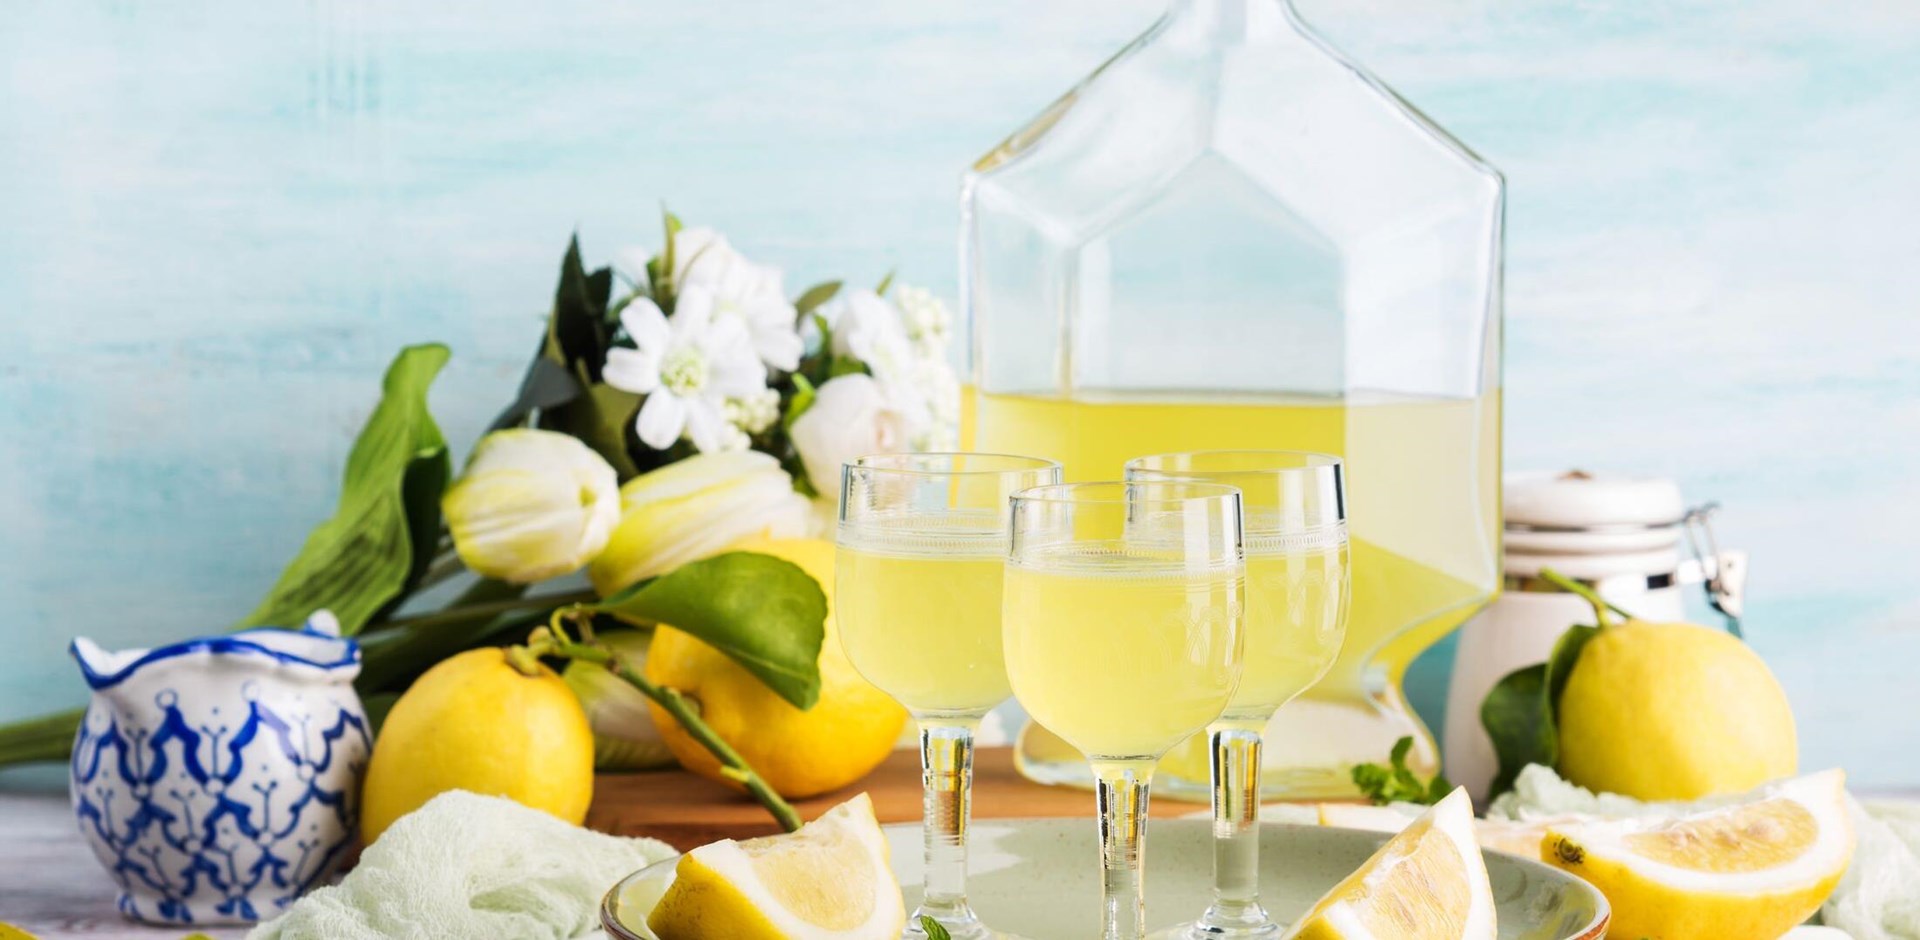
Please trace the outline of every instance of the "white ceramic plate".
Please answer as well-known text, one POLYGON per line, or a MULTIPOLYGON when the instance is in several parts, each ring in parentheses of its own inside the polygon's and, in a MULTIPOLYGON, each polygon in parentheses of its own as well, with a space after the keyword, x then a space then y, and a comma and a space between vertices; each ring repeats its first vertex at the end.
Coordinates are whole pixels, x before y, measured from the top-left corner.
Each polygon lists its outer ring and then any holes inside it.
MULTIPOLYGON (((1067 940, 1097 933, 1100 877, 1093 819, 977 820, 970 832, 969 895, 976 910, 992 928, 1034 940, 1067 940)), ((1497 904, 1500 940, 1600 940, 1609 917, 1606 900, 1589 884, 1541 863, 1490 851, 1485 854, 1497 904)), ((1362 863, 1390 836, 1372 831, 1266 823, 1261 848, 1261 899, 1279 920, 1292 920, 1362 863)), ((1197 916, 1211 897, 1211 827, 1206 820, 1172 819, 1150 822, 1146 881, 1148 920, 1156 928, 1197 916)), ((677 856, 641 870, 614 887, 603 903, 602 920, 614 940, 657 940, 644 924, 647 916, 672 881, 677 856)), ((903 886, 909 911, 918 903, 923 865, 920 828, 916 825, 885 826, 895 873, 903 886)))

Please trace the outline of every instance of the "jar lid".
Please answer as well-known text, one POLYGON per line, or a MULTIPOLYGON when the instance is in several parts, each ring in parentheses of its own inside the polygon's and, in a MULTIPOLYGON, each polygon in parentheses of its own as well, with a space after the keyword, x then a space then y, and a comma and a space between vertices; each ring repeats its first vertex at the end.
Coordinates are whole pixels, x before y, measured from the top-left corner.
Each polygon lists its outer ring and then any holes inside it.
POLYGON ((1687 511, 1679 486, 1671 479, 1573 471, 1508 473, 1504 480, 1506 540, 1509 553, 1544 554, 1599 554, 1654 551, 1675 545, 1680 536, 1679 526, 1687 511))

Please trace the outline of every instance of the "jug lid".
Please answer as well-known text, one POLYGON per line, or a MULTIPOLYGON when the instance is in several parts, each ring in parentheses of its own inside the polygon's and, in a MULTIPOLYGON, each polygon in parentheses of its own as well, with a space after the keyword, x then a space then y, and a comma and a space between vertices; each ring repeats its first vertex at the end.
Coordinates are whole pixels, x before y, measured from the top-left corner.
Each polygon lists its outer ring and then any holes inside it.
POLYGON ((253 657, 280 665, 325 672, 347 669, 357 673, 362 654, 355 640, 341 637, 338 621, 329 611, 321 610, 312 614, 301 628, 258 627, 229 634, 190 639, 155 648, 108 651, 86 637, 75 637, 68 646, 90 688, 96 691, 112 688, 147 666, 189 655, 229 655, 253 657))
POLYGON ((1573 470, 1509 473, 1504 480, 1507 551, 1520 554, 1605 554, 1658 551, 1676 546, 1687 509, 1678 485, 1670 479, 1573 470))

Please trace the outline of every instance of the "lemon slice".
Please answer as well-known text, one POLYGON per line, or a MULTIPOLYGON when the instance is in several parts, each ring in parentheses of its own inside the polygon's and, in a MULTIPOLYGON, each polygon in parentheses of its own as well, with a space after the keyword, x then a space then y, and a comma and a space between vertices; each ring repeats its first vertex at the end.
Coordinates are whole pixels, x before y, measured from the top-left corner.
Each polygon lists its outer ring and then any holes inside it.
POLYGON ((889 851, 868 796, 863 793, 836 807, 794 833, 743 841, 725 840, 697 848, 680 858, 673 882, 648 918, 648 927, 662 940, 896 940, 906 923, 901 892, 889 866, 889 851))
POLYGON ((1409 825, 1318 902, 1287 936, 1291 940, 1492 940, 1496 935, 1495 906, 1486 867, 1474 835, 1471 803, 1463 789, 1457 789, 1409 825))
POLYGON ((1760 787, 1735 803, 1659 822, 1621 821, 1550 826, 1540 845, 1543 859, 1596 885, 1613 905, 1611 936, 1668 940, 1713 937, 1717 940, 1774 940, 1811 915, 1828 896, 1849 865, 1855 840, 1844 797, 1844 773, 1833 769, 1760 787))

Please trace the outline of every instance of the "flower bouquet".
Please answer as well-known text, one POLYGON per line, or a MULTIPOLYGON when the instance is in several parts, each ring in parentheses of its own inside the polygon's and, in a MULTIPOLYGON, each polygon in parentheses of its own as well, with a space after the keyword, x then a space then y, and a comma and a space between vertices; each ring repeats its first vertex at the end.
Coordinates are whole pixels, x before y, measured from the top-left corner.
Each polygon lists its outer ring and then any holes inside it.
MULTIPOLYGON (((362 646, 365 665, 355 685, 376 716, 428 668, 465 650, 527 641, 523 654, 574 659, 568 678, 594 718, 620 723, 621 704, 604 702, 609 675, 626 679, 618 694, 644 693, 715 754, 726 778, 744 784, 783 817, 784 802, 675 693, 640 676, 633 638, 599 643, 593 629, 670 622, 731 658, 797 709, 818 699, 826 607, 820 584, 799 566, 769 555, 730 550, 752 538, 815 535, 831 516, 840 462, 866 452, 953 447, 957 435, 959 388, 947 357, 950 317, 927 291, 881 281, 870 290, 823 282, 789 298, 780 269, 752 262, 711 228, 685 228, 669 213, 659 252, 624 251, 614 266, 586 269, 576 239, 568 245, 545 332, 520 387, 455 477, 447 444, 428 408, 426 393, 451 354, 438 343, 403 348, 385 374, 381 397, 349 453, 336 513, 316 528, 261 602, 234 627, 298 625, 315 609, 329 609, 362 646)), ((0 766, 67 757, 81 713, 74 710, 0 728, 0 766)), ((604 764, 642 764, 658 753, 602 740, 604 764)))

